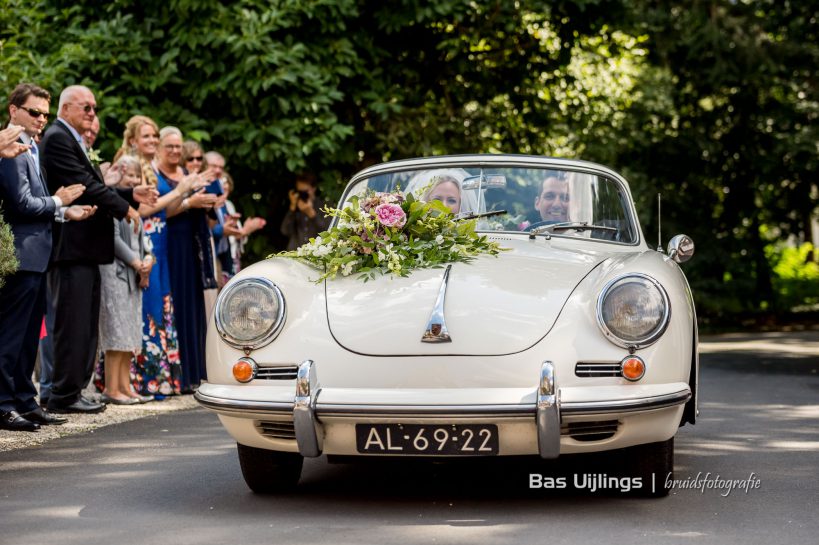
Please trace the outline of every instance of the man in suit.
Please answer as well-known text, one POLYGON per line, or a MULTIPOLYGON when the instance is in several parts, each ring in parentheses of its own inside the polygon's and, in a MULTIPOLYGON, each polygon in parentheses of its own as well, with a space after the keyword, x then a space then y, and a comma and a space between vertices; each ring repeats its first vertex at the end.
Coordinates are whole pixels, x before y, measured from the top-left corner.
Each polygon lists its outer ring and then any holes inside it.
POLYGON ((50 94, 43 89, 31 84, 20 84, 12 92, 9 98, 10 127, 22 127, 18 143, 27 150, 15 158, 0 160, 0 201, 14 236, 15 252, 19 261, 18 271, 9 277, 0 292, 0 429, 19 431, 34 431, 42 424, 61 424, 66 420, 38 407, 35 399, 36 391, 32 379, 42 318, 45 310, 45 274, 52 248, 52 221, 84 220, 94 213, 94 207, 67 206, 84 192, 84 187, 79 184, 59 188, 53 197, 49 195, 37 156, 39 150, 33 138, 42 131, 48 116, 50 94))
POLYGON ((49 186, 54 187, 70 182, 80 182, 86 189, 77 204, 98 206, 98 212, 87 221, 58 224, 54 236, 52 284, 55 288, 54 364, 48 410, 59 413, 99 413, 106 407, 82 396, 81 392, 90 380, 97 357, 98 326, 100 301, 100 264, 112 263, 114 259, 114 219, 126 218, 136 226, 140 220, 135 207, 140 202, 153 203, 156 199, 156 190, 148 186, 125 190, 106 187, 101 173, 88 158, 82 136, 92 125, 98 109, 93 93, 85 86, 70 86, 63 90, 59 100, 57 121, 47 130, 42 140, 42 164, 47 172, 49 186))

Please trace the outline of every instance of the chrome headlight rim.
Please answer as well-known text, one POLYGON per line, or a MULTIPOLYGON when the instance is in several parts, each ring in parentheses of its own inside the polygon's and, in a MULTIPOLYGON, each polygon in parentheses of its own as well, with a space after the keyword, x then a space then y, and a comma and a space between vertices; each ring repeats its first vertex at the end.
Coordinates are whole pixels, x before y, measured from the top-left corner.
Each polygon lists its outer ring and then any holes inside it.
POLYGON ((221 339, 233 348, 245 350, 254 350, 270 344, 280 333, 286 320, 286 305, 282 290, 273 282, 265 278, 254 277, 242 279, 232 283, 225 287, 218 297, 214 309, 215 325, 221 339), (235 291, 248 284, 260 285, 271 290, 278 303, 278 307, 275 322, 268 332, 251 342, 236 339, 228 333, 221 318, 220 307, 235 291))
POLYGON ((617 276, 605 284, 598 298, 596 312, 598 325, 607 339, 617 346, 628 349, 641 349, 652 345, 664 334, 670 322, 671 310, 670 300, 666 291, 660 282, 648 275, 643 273, 632 272, 617 276), (628 278, 638 278, 647 281, 655 287, 661 296, 664 308, 662 318, 656 327, 644 337, 636 340, 624 340, 619 337, 608 328, 603 317, 603 305, 611 289, 620 282, 628 278))

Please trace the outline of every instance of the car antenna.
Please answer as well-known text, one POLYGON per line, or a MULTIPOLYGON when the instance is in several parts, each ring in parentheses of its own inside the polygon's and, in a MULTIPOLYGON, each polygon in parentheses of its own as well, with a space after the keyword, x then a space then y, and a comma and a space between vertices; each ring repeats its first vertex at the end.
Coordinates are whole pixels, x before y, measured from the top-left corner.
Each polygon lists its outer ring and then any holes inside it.
POLYGON ((661 193, 657 194, 658 218, 658 244, 657 251, 663 253, 662 243, 661 228, 661 193))

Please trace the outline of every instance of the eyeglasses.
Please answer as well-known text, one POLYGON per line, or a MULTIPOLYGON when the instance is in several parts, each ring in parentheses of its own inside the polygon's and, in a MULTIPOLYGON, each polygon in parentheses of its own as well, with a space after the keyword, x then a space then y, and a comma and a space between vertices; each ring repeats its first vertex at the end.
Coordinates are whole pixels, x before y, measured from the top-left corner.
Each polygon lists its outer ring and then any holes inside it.
POLYGON ((48 119, 49 113, 40 111, 36 109, 32 108, 22 107, 19 108, 25 111, 34 118, 38 118, 41 117, 46 120, 48 119))
POLYGON ((199 162, 203 161, 203 156, 192 156, 188 158, 188 161, 199 161, 199 162))
POLYGON ((71 103, 73 104, 81 107, 83 111, 87 114, 93 111, 99 115, 100 109, 101 108, 97 105, 87 104, 80 106, 80 105, 76 103, 71 103))

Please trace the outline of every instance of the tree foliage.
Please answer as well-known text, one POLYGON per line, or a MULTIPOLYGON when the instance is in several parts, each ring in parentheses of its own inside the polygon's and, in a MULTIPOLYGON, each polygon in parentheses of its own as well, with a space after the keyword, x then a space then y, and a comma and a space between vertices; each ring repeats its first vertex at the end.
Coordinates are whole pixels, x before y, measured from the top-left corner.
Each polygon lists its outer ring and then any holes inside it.
POLYGON ((87 0, 0 0, 0 80, 6 89, 23 80, 38 82, 56 93, 67 84, 83 83, 94 89, 102 106, 102 153, 110 155, 119 146, 123 122, 134 113, 148 114, 162 124, 174 124, 209 147, 222 151, 236 180, 240 210, 271 219, 264 237, 254 237, 251 253, 261 257, 283 244, 276 227, 294 171, 307 168, 318 172, 328 196, 336 196, 345 178, 362 167, 383 160, 443 153, 510 152, 585 158, 609 164, 629 176, 647 234, 656 232, 655 193, 664 193, 663 229, 668 235, 684 231, 698 242, 698 257, 686 266, 703 310, 713 315, 725 309, 751 310, 774 305, 776 291, 764 247, 788 236, 810 242, 809 223, 817 204, 817 79, 816 0, 700 0, 692 1, 602 0, 441 0, 434 2, 415 0, 158 0, 94 2, 87 0))
POLYGON ((4 277, 11 275, 17 270, 18 264, 13 243, 13 235, 9 226, 3 219, 2 211, 0 211, 0 289, 4 283, 4 277))

